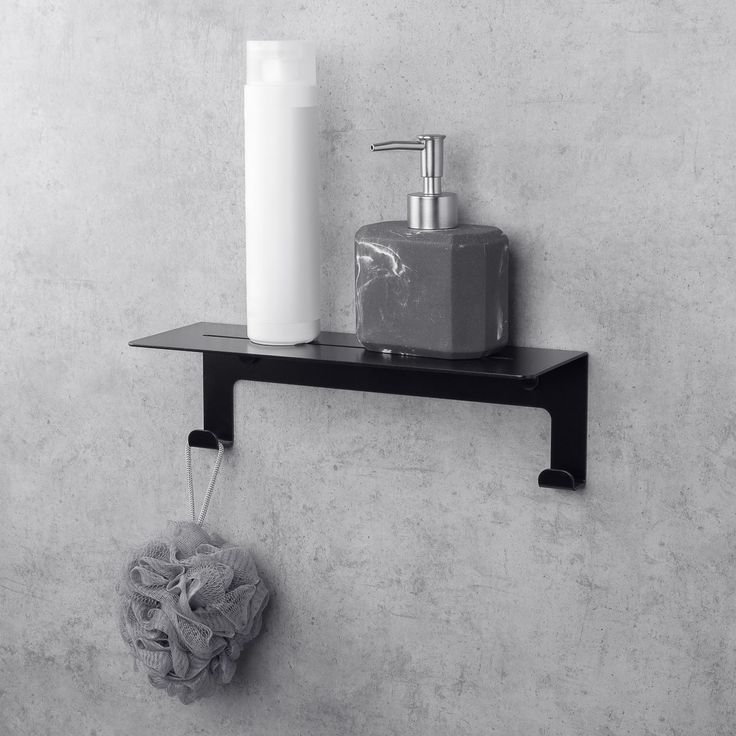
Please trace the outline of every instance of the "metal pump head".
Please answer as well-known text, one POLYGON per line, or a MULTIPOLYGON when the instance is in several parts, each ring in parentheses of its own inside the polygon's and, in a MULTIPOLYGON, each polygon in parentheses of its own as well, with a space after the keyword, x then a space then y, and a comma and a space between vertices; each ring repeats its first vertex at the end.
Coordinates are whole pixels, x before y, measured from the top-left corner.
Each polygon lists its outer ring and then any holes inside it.
POLYGON ((407 194, 407 219, 409 228, 423 230, 451 229, 457 226, 457 194, 450 192, 442 192, 443 158, 443 142, 446 136, 442 134, 424 134, 417 136, 416 141, 390 141, 371 145, 371 151, 409 150, 421 152, 421 173, 424 191, 407 194))

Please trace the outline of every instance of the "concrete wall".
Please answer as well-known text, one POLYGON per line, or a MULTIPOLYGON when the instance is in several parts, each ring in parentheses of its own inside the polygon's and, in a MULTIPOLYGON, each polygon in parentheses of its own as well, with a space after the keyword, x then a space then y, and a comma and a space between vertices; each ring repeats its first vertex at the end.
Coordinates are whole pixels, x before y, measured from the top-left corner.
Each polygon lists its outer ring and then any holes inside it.
POLYGON ((0 494, 3 522, 0 562, 0 733, 4 734, 437 735, 725 735, 736 729, 734 607, 736 420, 734 245, 736 8, 729 0, 482 2, 286 2, 184 1, 74 2, 5 2, 0 13, 0 325, 0 494), (414 157, 371 156, 370 142, 432 130, 447 133, 447 187, 461 194, 463 220, 499 225, 511 236, 513 252, 513 339, 517 344, 589 350, 591 354, 589 488, 575 495, 536 488, 536 474, 547 463, 549 418, 533 410, 269 385, 238 384, 236 434, 208 518, 226 537, 250 545, 275 593, 264 631, 225 692, 188 708, 149 687, 125 650, 113 620, 113 578, 124 550, 186 511, 182 453, 187 431, 202 424, 199 356, 130 349, 127 340, 194 321, 244 322, 242 90, 246 38, 314 38, 320 49, 324 326, 349 331, 353 325, 352 235, 364 223, 402 216, 404 193, 417 182, 414 157))

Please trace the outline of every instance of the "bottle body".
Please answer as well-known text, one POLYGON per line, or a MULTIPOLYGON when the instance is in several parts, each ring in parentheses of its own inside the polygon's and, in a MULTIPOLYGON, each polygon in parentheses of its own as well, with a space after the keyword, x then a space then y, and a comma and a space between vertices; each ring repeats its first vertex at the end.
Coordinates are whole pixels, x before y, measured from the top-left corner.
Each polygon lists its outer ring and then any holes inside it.
POLYGON ((300 42, 249 42, 249 74, 244 97, 247 326, 249 339, 255 342, 274 345, 288 345, 308 342, 316 338, 320 330, 319 316, 320 300, 319 294, 320 262, 318 202, 318 134, 316 85, 291 78, 290 59, 283 59, 283 48, 300 42), (269 69, 251 84, 251 43, 270 48, 269 69))
POLYGON ((381 222, 362 227, 355 235, 356 315, 358 341, 369 350, 448 359, 465 359, 482 357, 500 349, 508 343, 508 300, 509 250, 507 237, 497 228, 489 226, 463 225, 443 230, 419 230, 408 228, 406 222, 381 222))

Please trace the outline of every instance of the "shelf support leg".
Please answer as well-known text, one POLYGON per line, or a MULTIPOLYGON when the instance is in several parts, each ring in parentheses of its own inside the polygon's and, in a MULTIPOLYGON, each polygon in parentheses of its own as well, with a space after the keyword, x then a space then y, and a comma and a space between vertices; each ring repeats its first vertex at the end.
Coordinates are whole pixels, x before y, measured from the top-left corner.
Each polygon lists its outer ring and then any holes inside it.
POLYGON ((204 352, 203 357, 203 412, 204 428, 212 432, 226 447, 233 445, 234 427, 234 384, 237 379, 237 369, 239 362, 237 355, 226 355, 204 352))
POLYGON ((558 369, 552 375, 542 377, 544 399, 542 405, 551 415, 551 440, 550 467, 540 473, 538 480, 540 486, 560 489, 575 490, 584 488, 586 480, 587 435, 587 410, 588 356, 586 355, 558 369))

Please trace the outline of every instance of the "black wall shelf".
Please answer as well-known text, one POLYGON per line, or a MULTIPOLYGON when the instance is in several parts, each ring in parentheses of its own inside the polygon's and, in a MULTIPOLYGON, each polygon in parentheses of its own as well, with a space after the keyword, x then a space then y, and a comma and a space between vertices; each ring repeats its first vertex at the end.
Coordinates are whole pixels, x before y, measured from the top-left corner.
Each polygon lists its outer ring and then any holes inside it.
POLYGON ((447 360, 383 354, 363 350, 353 334, 324 332, 313 343, 291 347, 262 346, 248 341, 246 326, 201 322, 129 342, 131 346, 203 353, 204 428, 228 445, 233 443, 233 388, 236 381, 245 380, 418 396, 521 406, 545 409, 551 415, 551 440, 550 467, 539 474, 539 486, 574 490, 584 487, 586 474, 588 354, 580 352, 510 346, 493 356, 471 360, 447 360))

